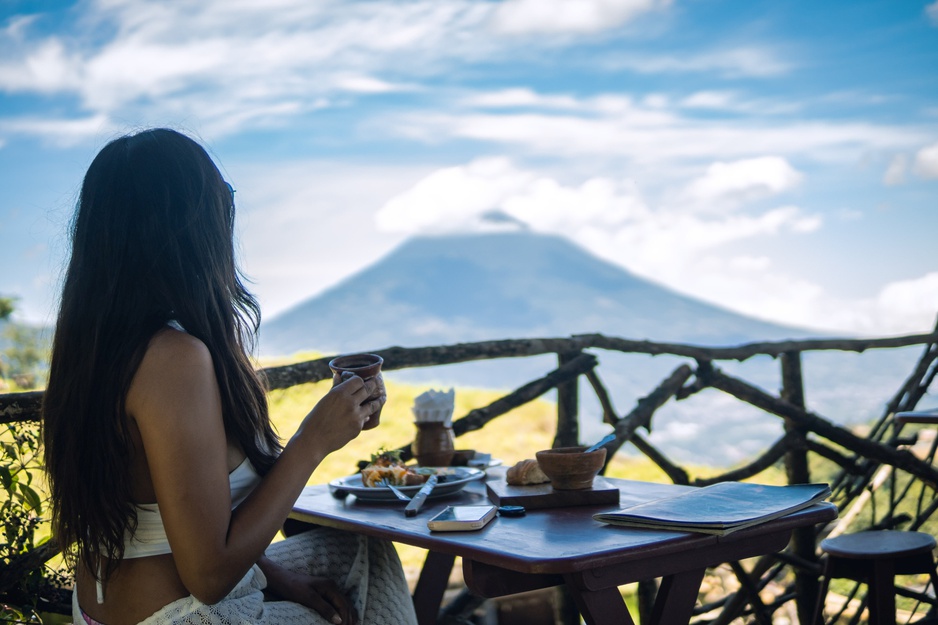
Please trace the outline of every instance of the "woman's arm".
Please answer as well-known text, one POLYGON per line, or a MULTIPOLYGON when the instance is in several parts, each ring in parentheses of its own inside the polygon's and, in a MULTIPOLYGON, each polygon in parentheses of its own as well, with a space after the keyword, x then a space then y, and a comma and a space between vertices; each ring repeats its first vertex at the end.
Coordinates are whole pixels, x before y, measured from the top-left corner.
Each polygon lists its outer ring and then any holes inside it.
POLYGON ((156 496, 180 578, 190 593, 207 604, 221 600, 261 556, 282 524, 309 477, 325 456, 355 438, 370 415, 378 409, 380 402, 362 404, 372 389, 356 376, 336 385, 308 414, 269 472, 246 500, 232 513, 227 462, 228 443, 222 419, 220 396, 210 354, 200 340, 180 332, 165 329, 154 337, 132 382, 127 398, 127 410, 139 427, 156 496))

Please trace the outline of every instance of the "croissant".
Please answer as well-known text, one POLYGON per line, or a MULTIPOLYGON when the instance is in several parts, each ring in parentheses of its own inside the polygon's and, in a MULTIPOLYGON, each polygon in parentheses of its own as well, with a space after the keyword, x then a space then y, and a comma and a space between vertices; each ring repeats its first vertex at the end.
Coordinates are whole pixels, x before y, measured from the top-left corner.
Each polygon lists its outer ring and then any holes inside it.
POLYGON ((527 459, 518 462, 507 470, 506 476, 506 480, 509 485, 531 485, 549 482, 550 480, 541 469, 537 461, 533 459, 527 459))

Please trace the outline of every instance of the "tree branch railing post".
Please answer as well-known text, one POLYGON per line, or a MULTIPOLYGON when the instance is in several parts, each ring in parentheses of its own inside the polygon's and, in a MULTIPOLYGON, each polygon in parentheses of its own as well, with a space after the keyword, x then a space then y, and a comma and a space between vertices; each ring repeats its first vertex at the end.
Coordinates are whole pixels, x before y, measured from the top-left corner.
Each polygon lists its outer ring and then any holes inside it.
MULTIPOLYGON (((579 375, 569 380, 563 382, 557 386, 557 404, 558 416, 557 427, 552 445, 553 448, 575 446, 579 444, 579 433, 578 412, 579 395, 578 391, 579 383, 579 375)), ((584 354, 580 351, 558 353, 558 366, 562 367, 569 362, 584 354)))
MULTIPOLYGON (((555 437, 552 443, 552 448, 577 446, 579 442, 579 376, 576 376, 557 385, 557 405, 558 417, 555 437)), ((580 615, 574 599, 566 586, 562 585, 556 589, 557 609, 556 620, 559 625, 580 625, 580 615)), ((558 353, 558 367, 562 367, 568 363, 583 355, 583 351, 570 351, 558 353)))
MULTIPOLYGON (((787 416, 784 420, 784 429, 789 439, 789 446, 784 458, 788 484, 810 483, 806 429, 787 416)), ((801 353, 797 351, 790 351, 780 354, 782 384, 781 398, 804 411, 806 407, 803 383, 801 353)), ((818 576, 801 569, 795 571, 796 602, 799 622, 809 624, 820 591, 818 576)), ((791 541, 792 552, 797 557, 815 564, 818 560, 816 553, 816 539, 814 528, 808 527, 794 530, 791 541)))

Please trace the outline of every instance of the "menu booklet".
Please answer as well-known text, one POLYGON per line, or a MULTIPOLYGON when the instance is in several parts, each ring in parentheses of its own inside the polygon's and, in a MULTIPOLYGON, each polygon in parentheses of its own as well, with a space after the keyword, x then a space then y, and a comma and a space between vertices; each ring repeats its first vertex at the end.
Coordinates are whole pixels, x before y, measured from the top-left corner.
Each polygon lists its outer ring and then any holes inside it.
POLYGON ((722 482, 693 490, 674 497, 657 500, 624 508, 618 511, 595 514, 593 519, 610 524, 639 528, 693 532, 723 535, 786 515, 823 501, 832 494, 827 484, 807 484, 776 486, 737 482, 722 482))

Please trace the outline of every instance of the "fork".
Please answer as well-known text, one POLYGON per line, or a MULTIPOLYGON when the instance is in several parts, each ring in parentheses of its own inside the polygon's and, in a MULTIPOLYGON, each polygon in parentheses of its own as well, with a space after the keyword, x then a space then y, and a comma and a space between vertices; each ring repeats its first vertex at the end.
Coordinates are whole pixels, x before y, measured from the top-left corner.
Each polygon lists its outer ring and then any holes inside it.
POLYGON ((405 494, 392 484, 385 478, 380 481, 379 483, 389 488, 399 500, 409 502, 411 501, 411 497, 405 494))

